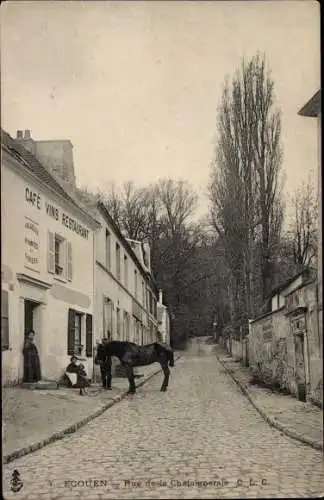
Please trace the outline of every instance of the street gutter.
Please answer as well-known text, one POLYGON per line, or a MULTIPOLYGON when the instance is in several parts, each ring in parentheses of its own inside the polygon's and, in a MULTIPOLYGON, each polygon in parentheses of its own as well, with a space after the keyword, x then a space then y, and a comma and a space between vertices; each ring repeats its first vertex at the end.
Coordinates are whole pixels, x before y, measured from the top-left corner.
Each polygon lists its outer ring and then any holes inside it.
POLYGON ((256 403, 255 398, 251 394, 247 387, 235 377, 235 375, 228 369, 226 365, 219 357, 217 353, 215 353, 217 359, 223 366, 225 371, 231 378, 236 384, 242 392, 249 400, 252 405, 269 425, 276 428, 283 433, 289 437, 314 448, 318 450, 323 451, 323 443, 308 436, 299 434, 297 431, 286 425, 281 423, 276 419, 272 417, 265 411, 263 407, 256 403))

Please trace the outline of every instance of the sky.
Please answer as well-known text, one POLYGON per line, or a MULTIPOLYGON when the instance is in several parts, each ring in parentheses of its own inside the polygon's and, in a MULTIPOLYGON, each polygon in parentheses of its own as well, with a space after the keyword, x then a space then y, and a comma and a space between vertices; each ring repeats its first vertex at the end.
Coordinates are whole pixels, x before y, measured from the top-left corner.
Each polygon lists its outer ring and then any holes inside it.
POLYGON ((114 181, 117 185, 132 179, 139 185, 146 185, 162 178, 187 179, 200 194, 199 215, 209 210, 205 195, 215 144, 217 110, 225 77, 231 77, 243 58, 264 52, 275 83, 276 106, 282 109, 282 139, 284 154, 285 191, 290 192, 317 167, 317 143, 316 120, 298 116, 298 111, 320 87, 320 6, 313 0, 285 1, 144 2, 82 1, 13 1, 1 3, 1 48, 2 96, 1 126, 15 138, 17 129, 30 129, 34 140, 70 139, 74 147, 74 160, 77 183, 94 190, 114 181))

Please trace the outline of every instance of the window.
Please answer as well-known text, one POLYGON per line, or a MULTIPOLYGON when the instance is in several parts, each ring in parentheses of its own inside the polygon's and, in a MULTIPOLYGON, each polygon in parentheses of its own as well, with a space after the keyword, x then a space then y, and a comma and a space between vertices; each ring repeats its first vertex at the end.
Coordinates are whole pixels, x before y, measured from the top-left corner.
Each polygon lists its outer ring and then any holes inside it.
POLYGON ((72 282, 72 246, 70 242, 69 242, 59 235, 55 233, 48 231, 48 272, 67 280, 72 282))
POLYGON ((137 297, 137 292, 138 294, 137 286, 138 288, 137 279, 137 271, 135 268, 134 273, 134 293, 136 299, 137 297))
POLYGON ((55 235, 55 274, 60 275, 62 275, 64 270, 64 240, 55 235))
POLYGON ((2 290, 1 311, 1 346, 2 350, 8 350, 9 348, 9 319, 8 296, 8 291, 2 290))
POLYGON ((110 269, 111 265, 111 238, 110 233, 106 228, 105 239, 105 263, 107 268, 110 269))
POLYGON ((124 255, 124 283, 127 288, 128 286, 128 259, 126 255, 124 255))
POLYGON ((154 300, 154 317, 157 318, 157 301, 155 297, 154 300))
POLYGON ((112 335, 112 312, 113 306, 112 302, 109 298, 105 297, 103 297, 103 336, 106 337, 111 337, 112 335))
POLYGON ((144 281, 142 281, 142 303, 144 307, 145 305, 145 288, 144 281))
POLYGON ((117 242, 116 244, 116 273, 117 279, 119 279, 120 281, 121 275, 121 270, 120 253, 120 246, 117 242))
POLYGON ((124 340, 129 341, 130 341, 129 333, 130 323, 130 319, 129 315, 125 310, 124 313, 124 340))
POLYGON ((73 309, 69 309, 68 314, 68 327, 67 350, 67 355, 84 355, 84 342, 85 344, 85 355, 88 357, 92 357, 93 353, 93 342, 92 315, 80 312, 73 309))
POLYGON ((121 337, 121 325, 120 310, 118 307, 116 311, 117 319, 117 337, 120 341, 121 337))

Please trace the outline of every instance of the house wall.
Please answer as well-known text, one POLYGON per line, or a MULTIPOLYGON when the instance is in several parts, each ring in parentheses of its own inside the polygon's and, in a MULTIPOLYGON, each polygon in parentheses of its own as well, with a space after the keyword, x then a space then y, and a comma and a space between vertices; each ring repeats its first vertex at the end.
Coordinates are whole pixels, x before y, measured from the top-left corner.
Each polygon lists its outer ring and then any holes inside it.
POLYGON ((271 310, 274 311, 283 307, 285 303, 285 299, 283 295, 279 294, 276 294, 271 300, 271 310))
POLYGON ((270 382, 278 381, 281 388, 287 389, 293 394, 297 395, 296 353, 295 348, 296 333, 295 322, 300 320, 304 326, 300 327, 303 333, 304 343, 303 357, 304 361, 306 390, 309 397, 321 403, 322 373, 322 363, 320 347, 320 336, 318 331, 317 314, 316 281, 297 288, 286 295, 286 305, 282 308, 250 322, 248 341, 249 346, 248 351, 249 364, 253 370, 257 370, 258 366, 261 371, 261 378, 270 382), (306 310, 299 310, 300 306, 306 310))
MULTIPOLYGON (((125 246, 122 238, 118 237, 99 209, 97 217, 103 227, 96 233, 96 253, 95 286, 96 291, 94 329, 96 342, 100 342, 103 336, 107 336, 106 324, 103 312, 105 299, 109 299, 112 304, 112 322, 110 330, 111 338, 117 340, 126 340, 140 344, 150 343, 156 341, 157 318, 150 314, 149 310, 148 291, 152 292, 156 301, 156 295, 149 285, 149 281, 141 268, 125 246), (120 264, 120 277, 118 277, 116 243, 119 245, 120 264), (109 231, 110 251, 110 259, 107 259, 107 248, 106 233, 107 229, 109 231), (128 313, 129 319, 129 332, 128 336, 124 320, 124 312, 128 313), (120 331, 117 330, 117 309, 120 309, 120 331), (124 268, 124 256, 127 256, 127 274, 124 268), (149 327, 152 322, 153 328, 149 327), (137 278, 135 280, 135 270, 137 278)), ((112 370, 114 374, 115 363, 112 370)))
MULTIPOLYGON (((24 340, 24 299, 35 300, 39 305, 35 311, 34 326, 36 333, 35 342, 39 349, 43 379, 52 379, 58 377, 69 361, 70 357, 67 353, 68 312, 70 308, 84 314, 93 314, 94 266, 94 243, 93 232, 86 217, 72 203, 71 205, 22 168, 15 159, 3 151, 2 160, 2 195, 1 199, 2 217, 2 290, 8 293, 9 331, 9 348, 2 351, 2 366, 3 384, 21 381, 23 374, 23 360, 22 351, 24 340), (70 278, 58 276, 49 271, 49 231, 58 234, 69 243, 72 253, 72 273, 70 278), (82 234, 78 234, 69 227, 70 218, 83 226, 82 234)), ((87 371, 91 376, 92 366, 92 358, 85 356, 85 347, 82 354, 85 358, 84 363, 87 371)), ((83 319, 82 344, 85 346, 85 315, 83 319)))

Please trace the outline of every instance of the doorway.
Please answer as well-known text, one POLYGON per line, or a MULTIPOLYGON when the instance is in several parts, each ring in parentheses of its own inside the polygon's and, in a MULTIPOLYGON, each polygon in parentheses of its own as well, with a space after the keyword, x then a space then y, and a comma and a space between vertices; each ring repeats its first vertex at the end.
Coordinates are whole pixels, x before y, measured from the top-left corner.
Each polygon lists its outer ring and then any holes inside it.
POLYGON ((37 349, 38 355, 38 362, 33 350, 29 348, 23 356, 23 381, 34 381, 34 376, 38 369, 38 373, 39 372, 35 379, 35 380, 39 380, 39 377, 41 377, 39 364, 41 363, 39 358, 41 353, 40 348, 40 316, 41 312, 40 303, 29 299, 24 299, 24 340, 26 341, 28 334, 31 330, 35 331, 34 343, 37 349), (38 368, 34 367, 38 366, 38 368))
POLYGON ((304 347, 304 334, 295 334, 294 338, 295 348, 295 362, 296 376, 297 392, 297 396, 300 401, 305 402, 306 400, 306 375, 305 370, 304 347))
POLYGON ((39 304, 36 302, 29 300, 25 300, 24 303, 24 333, 25 339, 31 330, 35 330, 35 311, 39 304))

